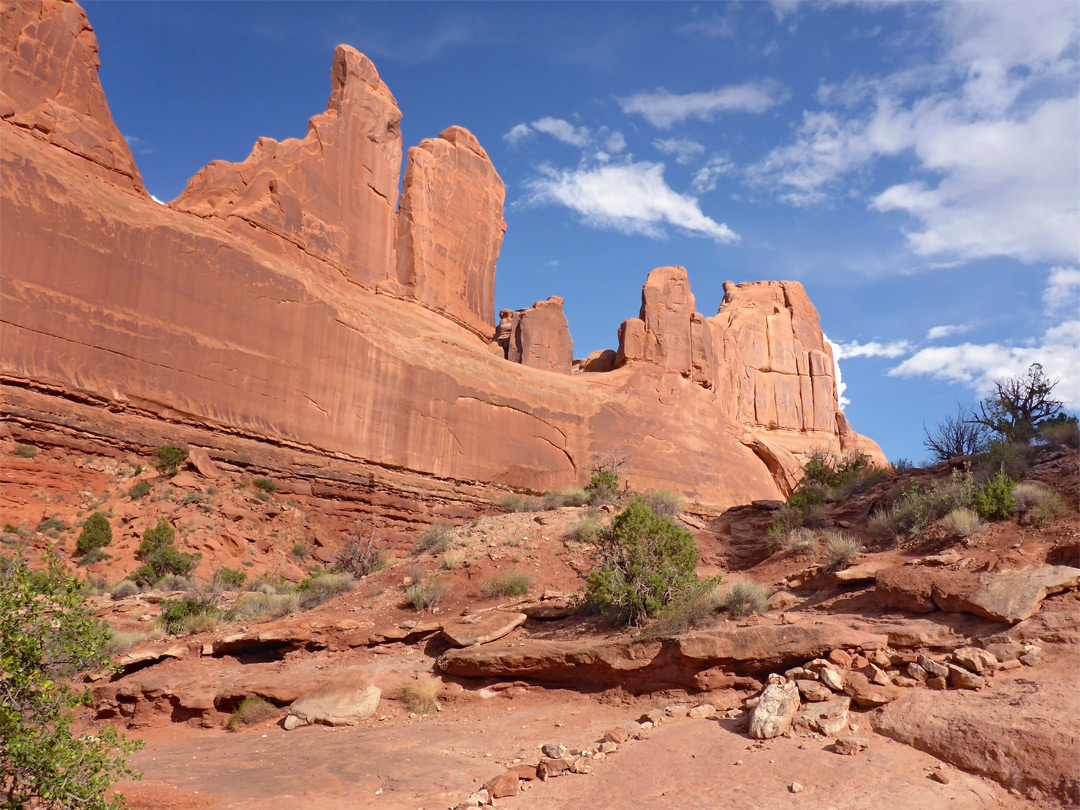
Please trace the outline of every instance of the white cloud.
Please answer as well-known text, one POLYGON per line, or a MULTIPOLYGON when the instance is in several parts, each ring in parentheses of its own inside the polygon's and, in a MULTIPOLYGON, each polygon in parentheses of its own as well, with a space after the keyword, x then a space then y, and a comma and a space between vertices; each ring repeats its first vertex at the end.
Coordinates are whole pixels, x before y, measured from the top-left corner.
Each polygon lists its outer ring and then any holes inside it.
POLYGON ((735 34, 734 25, 729 18, 715 15, 707 19, 690 22, 676 28, 677 33, 701 36, 706 38, 719 39, 732 38, 735 34))
POLYGON ((1080 7, 1076 3, 950 3, 938 8, 936 22, 943 36, 937 61, 883 77, 854 79, 840 86, 822 85, 818 95, 825 109, 805 112, 793 142, 774 149, 747 172, 750 181, 773 190, 782 199, 795 205, 814 205, 851 192, 851 176, 882 157, 908 156, 914 161, 908 179, 877 192, 870 203, 875 210, 905 212, 915 226, 906 232, 909 248, 917 255, 965 259, 1004 255, 1027 262, 1079 259, 1080 206, 1076 192, 1080 179, 1080 94, 1077 89, 1080 72, 1075 46, 1080 23, 1080 7))
POLYGON ((530 192, 528 202, 535 204, 555 204, 564 206, 578 213, 588 226, 664 239, 666 226, 673 226, 690 234, 709 237, 720 243, 732 243, 740 237, 725 224, 718 223, 704 214, 696 198, 676 192, 664 181, 664 164, 646 162, 583 166, 568 171, 542 166, 541 175, 526 182, 530 192))
POLYGON ((1080 270, 1074 267, 1054 267, 1050 269, 1046 287, 1043 294, 1043 302, 1047 314, 1054 314, 1061 311, 1070 309, 1075 313, 1080 305, 1080 270))
MULTIPOLYGON (((692 187, 694 191, 700 194, 706 193, 715 189, 721 176, 731 172, 734 168, 734 164, 722 156, 712 156, 705 165, 698 170, 692 181, 692 187)), ((739 199, 736 194, 732 199, 739 199)))
POLYGON ((617 100, 625 114, 640 114, 657 128, 668 129, 674 124, 690 118, 712 121, 719 113, 733 111, 760 113, 771 108, 785 97, 781 88, 773 82, 748 82, 743 84, 721 87, 711 91, 682 94, 673 94, 662 87, 653 92, 643 92, 617 100))
POLYGON ((847 385, 842 381, 842 374, 839 359, 842 353, 841 347, 832 341, 823 332, 823 337, 825 341, 832 349, 834 378, 839 406, 842 411, 852 402, 845 395, 847 385))
POLYGON ((936 340, 969 331, 970 326, 966 325, 943 325, 933 327, 929 329, 926 336, 926 340, 936 340))
POLYGON ((527 139, 533 135, 532 129, 525 123, 520 123, 511 128, 508 132, 503 135, 503 140, 512 146, 516 145, 527 139))
POLYGON ((909 377, 914 376, 927 376, 962 384, 971 388, 981 395, 989 394, 995 380, 1019 374, 1033 363, 1041 363, 1048 377, 1062 379, 1054 395, 1074 406, 1080 402, 1080 320, 1072 320, 1047 329, 1039 340, 1028 346, 1013 346, 996 343, 984 344, 965 343, 957 346, 925 348, 919 351, 888 372, 889 376, 909 377))
POLYGON ((590 130, 585 126, 577 127, 564 120, 550 117, 545 117, 532 122, 532 128, 536 131, 546 134, 564 143, 581 148, 587 145, 590 140, 590 130))
POLYGON ((653 146, 664 154, 675 156, 676 162, 683 165, 688 165, 705 152, 704 145, 687 139, 670 138, 666 139, 657 139, 653 141, 653 146))
POLYGON ((160 205, 165 205, 165 202, 158 198, 152 194, 150 196, 152 200, 156 203, 160 205))
POLYGON ((861 343, 854 341, 848 343, 830 342, 834 349, 834 358, 839 359, 845 359, 861 357, 875 357, 896 358, 910 352, 912 348, 911 342, 907 340, 899 340, 886 343, 874 341, 866 343, 861 343))
POLYGON ((610 134, 605 141, 605 147, 609 153, 618 153, 626 149, 627 143, 625 137, 621 132, 615 131, 610 134))
POLYGON ((124 137, 130 149, 134 152, 146 155, 153 154, 156 150, 156 148, 137 136, 129 135, 125 135, 124 137))

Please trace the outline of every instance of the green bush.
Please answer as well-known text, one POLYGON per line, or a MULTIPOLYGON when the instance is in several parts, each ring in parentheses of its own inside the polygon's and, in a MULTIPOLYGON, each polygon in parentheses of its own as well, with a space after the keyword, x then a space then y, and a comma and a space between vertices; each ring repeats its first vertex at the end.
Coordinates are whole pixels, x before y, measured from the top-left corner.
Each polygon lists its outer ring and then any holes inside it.
POLYGON ((880 509, 871 516, 869 523, 870 529, 895 541, 902 541, 922 530, 931 523, 942 518, 955 509, 972 507, 976 489, 970 472, 954 469, 948 479, 934 481, 928 485, 913 481, 906 486, 893 504, 880 509))
POLYGON ((159 624, 165 632, 171 635, 189 634, 212 629, 221 615, 221 611, 211 598, 202 596, 189 596, 179 599, 163 599, 160 604, 162 611, 158 619, 159 624))
POLYGON ((1038 427, 1038 437, 1053 448, 1064 446, 1075 448, 1080 447, 1080 428, 1076 417, 1066 417, 1054 420, 1045 420, 1038 427))
POLYGON ((709 627, 718 621, 717 610, 712 589, 703 585, 693 589, 681 597, 660 609, 654 619, 642 633, 643 638, 663 638, 676 636, 691 630, 709 627))
POLYGON ((535 579, 534 575, 524 572, 508 572, 504 574, 481 582, 480 591, 482 599, 491 599, 504 596, 522 596, 528 593, 535 579))
POLYGON ((272 493, 276 491, 276 484, 270 479, 263 477, 258 477, 253 480, 253 485, 260 490, 267 493, 272 493))
POLYGON ((100 548, 94 548, 89 551, 79 560, 78 567, 87 567, 111 558, 110 555, 100 548))
POLYGON ((292 554, 301 560, 306 559, 308 555, 308 550, 304 543, 298 542, 293 545, 292 554))
POLYGON ((201 554, 181 553, 175 547, 175 531, 165 518, 161 518, 155 527, 146 529, 135 557, 144 564, 129 577, 139 585, 149 585, 168 575, 187 577, 193 572, 201 558, 201 554))
POLYGON ((223 590, 239 590, 244 584, 247 579, 247 573, 239 570, 226 567, 222 567, 215 572, 213 582, 216 587, 223 590))
POLYGON ((73 674, 86 671, 114 671, 104 651, 109 629, 96 619, 81 582, 63 571, 51 557, 45 570, 31 570, 19 555, 0 560, 0 701, 0 784, 5 808, 45 810, 120 810, 127 803, 110 789, 112 781, 139 776, 126 765, 125 757, 142 747, 105 723, 86 733, 85 711, 92 698, 87 685, 69 680, 73 674))
POLYGON ((981 517, 988 520, 1006 520, 1011 518, 1017 513, 1017 504, 1012 494, 1016 483, 1007 475, 1002 467, 994 477, 976 489, 973 499, 972 504, 981 517))
POLYGON ((501 496, 496 504, 506 512, 535 512, 544 511, 545 507, 545 500, 534 496, 524 496, 514 493, 501 496))
POLYGON ((599 505, 616 501, 618 497, 618 491, 620 483, 620 476, 614 469, 596 469, 591 477, 589 484, 585 488, 589 496, 589 503, 599 505))
POLYGON ((148 495, 151 490, 151 483, 145 479, 134 484, 128 491, 129 497, 133 500, 140 500, 148 495))
POLYGON ((186 460, 188 453, 186 449, 174 447, 169 445, 165 445, 158 448, 155 455, 156 459, 154 463, 155 467, 162 476, 171 477, 178 473, 180 465, 186 460))
POLYGON ((434 554, 442 552, 449 544, 452 538, 453 526, 448 522, 440 520, 430 525, 420 534, 418 549, 419 553, 430 553, 434 554))
POLYGON ((102 548, 110 544, 113 535, 111 526, 107 518, 99 512, 95 512, 86 521, 76 542, 77 553, 86 554, 93 550, 102 548))
POLYGON ((767 590, 762 586, 747 579, 731 580, 714 590, 712 596, 714 608, 731 616, 747 616, 755 613, 762 614, 767 611, 769 595, 767 590))
POLYGON ((34 458, 38 452, 36 447, 28 444, 18 443, 14 451, 14 456, 22 458, 34 458))
POLYGON ((355 585, 355 579, 351 574, 323 572, 315 574, 302 580, 297 589, 301 609, 307 610, 315 607, 344 592, 351 590, 355 585))
POLYGON ((263 698, 250 696, 244 698, 236 710, 231 714, 226 726, 227 730, 236 732, 244 728, 278 716, 279 710, 271 703, 263 698))
POLYGON ((685 595, 701 584, 696 573, 698 554, 692 536, 667 517, 655 515, 641 496, 634 496, 627 507, 614 518, 610 527, 602 533, 598 541, 597 558, 598 565, 588 576, 585 600, 604 614, 628 623, 639 624, 666 605, 685 595))

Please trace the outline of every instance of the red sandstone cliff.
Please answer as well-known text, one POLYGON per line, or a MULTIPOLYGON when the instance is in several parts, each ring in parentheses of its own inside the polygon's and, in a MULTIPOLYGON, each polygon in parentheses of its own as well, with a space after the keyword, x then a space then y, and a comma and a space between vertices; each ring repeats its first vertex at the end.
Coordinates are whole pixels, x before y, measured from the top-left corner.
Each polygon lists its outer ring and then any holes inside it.
POLYGON ((788 282, 731 286, 716 317, 698 314, 683 268, 659 268, 646 281, 640 317, 623 323, 617 357, 596 358, 569 375, 572 345, 558 298, 511 315, 505 353, 484 346, 492 336, 495 265, 504 231, 502 183, 476 138, 457 126, 409 151, 400 210, 396 204, 401 151, 398 106, 368 59, 344 45, 335 51, 328 111, 312 118, 304 140, 261 140, 243 164, 211 163, 168 208, 156 205, 143 193, 132 158, 110 117, 96 74, 97 44, 80 8, 68 2, 3 3, 3 86, 0 317, 5 411, 18 399, 19 414, 93 432, 99 426, 62 411, 69 398, 160 421, 162 442, 169 440, 172 422, 242 438, 434 475, 546 490, 584 482, 591 458, 618 449, 631 459, 628 475, 635 488, 663 487, 704 502, 727 504, 780 494, 801 454, 811 449, 881 451, 849 430, 836 404, 831 357, 802 286, 788 282), (19 394, 28 389, 44 392, 59 405, 43 409, 19 394))

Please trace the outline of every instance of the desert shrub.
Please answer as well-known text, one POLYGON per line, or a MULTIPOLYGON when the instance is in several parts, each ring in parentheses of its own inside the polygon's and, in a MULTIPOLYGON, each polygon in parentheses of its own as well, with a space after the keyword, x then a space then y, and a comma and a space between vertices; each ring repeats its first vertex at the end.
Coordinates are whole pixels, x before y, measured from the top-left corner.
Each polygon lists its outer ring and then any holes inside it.
POLYGON ((158 619, 159 624, 165 632, 171 635, 184 635, 207 631, 214 628, 222 613, 212 598, 201 595, 184 597, 180 599, 164 599, 160 604, 162 611, 158 619))
POLYGON ((255 493, 254 492, 255 498, 265 503, 271 502, 273 499, 271 494, 263 491, 259 491, 255 493))
POLYGON ((891 465, 893 473, 896 475, 902 475, 916 468, 917 465, 909 459, 901 457, 894 460, 891 465))
POLYGON ((17 457, 30 459, 35 457, 38 451, 36 447, 32 445, 22 443, 18 443, 15 448, 14 455, 17 457))
POLYGON ((790 532, 782 539, 781 548, 787 553, 794 556, 804 556, 816 553, 820 545, 820 539, 817 533, 810 529, 803 527, 790 532))
POLYGON ((108 636, 106 641, 102 648, 102 653, 110 658, 114 658, 124 653, 151 637, 148 633, 133 631, 125 631, 111 627, 107 628, 108 636))
POLYGON ((851 534, 837 530, 830 529, 823 532, 823 541, 825 552, 826 564, 833 569, 839 569, 849 565, 854 558, 862 551, 862 544, 851 534))
POLYGON ((580 507, 589 504, 589 495, 584 489, 574 488, 568 488, 562 494, 562 505, 569 507, 580 507))
POLYGON ((439 520, 433 523, 422 532, 419 537, 418 552, 423 553, 441 553, 448 545, 452 537, 453 526, 448 522, 439 520))
POLYGON ((1065 446, 1075 448, 1080 447, 1080 427, 1075 417, 1058 420, 1047 420, 1041 423, 1038 430, 1038 437, 1052 447, 1065 446))
POLYGON ((125 598, 139 594, 141 591, 140 586, 131 580, 127 579, 120 582, 110 590, 110 596, 115 602, 125 598))
POLYGON ((787 499, 787 505, 793 507, 801 509, 808 507, 823 505, 826 501, 829 493, 828 488, 824 483, 802 481, 792 492, 787 499))
POLYGON ((163 445, 156 450, 154 466, 163 477, 171 477, 175 475, 179 472, 179 467, 186 459, 189 453, 186 449, 174 447, 169 445, 163 445))
POLYGON ((321 572, 308 577, 301 581, 297 588, 297 592, 301 609, 307 610, 315 607, 342 593, 352 589, 355 585, 355 580, 352 575, 345 573, 321 572))
POLYGON ((449 592, 451 586, 445 581, 438 577, 429 577, 408 587, 406 591, 406 604, 417 611, 430 611, 442 601, 449 592))
POLYGON ((746 579, 730 580, 712 591, 712 600, 714 608, 731 616, 744 616, 756 613, 765 613, 768 608, 769 593, 763 586, 746 579))
POLYGON ((439 710, 439 705, 437 700, 438 684, 436 680, 430 677, 422 677, 415 682, 404 686, 401 692, 401 698, 410 712, 423 715, 434 713, 439 710))
POLYGON ((111 525, 106 517, 99 512, 95 512, 85 522, 76 543, 77 551, 82 554, 86 554, 92 550, 99 549, 110 544, 113 536, 111 525))
POLYGON ((193 583, 189 578, 175 574, 167 574, 153 584, 153 590, 161 592, 186 592, 193 590, 193 583))
POLYGON ((80 567, 87 567, 103 561, 110 559, 110 555, 100 548, 93 548, 82 557, 77 565, 80 567))
POLYGON ((128 496, 133 500, 140 500, 148 495, 151 490, 151 485, 149 481, 144 480, 135 483, 128 491, 128 496))
POLYGON ((629 623, 638 624, 664 607, 700 585, 696 572, 698 554, 692 536, 666 516, 659 516, 652 512, 643 498, 634 495, 627 507, 613 518, 611 526, 599 535, 596 555, 597 567, 588 574, 585 601, 604 614, 629 623))
POLYGON ((276 483, 269 479, 264 477, 258 477, 253 480, 253 485, 258 489, 266 493, 272 493, 276 491, 276 483))
POLYGON ((1031 482, 1024 482, 1016 485, 1011 493, 1016 504, 1021 523, 1041 526, 1049 524, 1064 514, 1065 510, 1065 505, 1063 501, 1057 494, 1042 484, 1031 482))
POLYGON ((363 525, 353 538, 345 544, 337 553, 331 568, 333 572, 349 574, 359 579, 383 569, 386 565, 383 552, 374 547, 374 529, 365 540, 363 533, 363 525))
POLYGON ((247 573, 239 570, 226 567, 223 567, 214 572, 213 585, 221 590, 238 590, 242 588, 247 579, 247 573))
POLYGON ((819 528, 824 522, 824 513, 821 506, 817 504, 803 502, 795 506, 791 505, 786 505, 775 511, 766 534, 766 547, 770 554, 785 547, 789 535, 801 528, 819 528))
POLYGON ((936 480, 927 485, 911 481, 893 504, 880 509, 871 516, 869 525, 872 530, 895 541, 901 541, 917 533, 934 521, 939 520, 955 509, 972 507, 976 490, 971 473, 954 468, 949 478, 936 480))
POLYGON ((1015 481, 1023 478, 1031 468, 1032 465, 1044 448, 1023 442, 1001 440, 990 443, 987 453, 980 459, 979 472, 983 475, 989 477, 1001 471, 1015 481))
POLYGON ((298 542, 293 545, 292 552, 294 556, 301 560, 306 559, 308 555, 308 550, 304 543, 298 542))
POLYGON ((271 594, 260 592, 248 592, 238 598, 226 616, 229 621, 237 621, 241 622, 280 618, 295 612, 300 609, 300 594, 296 592, 277 593, 271 594))
POLYGON ((662 490, 651 490, 643 496, 648 506, 655 514, 664 516, 675 517, 681 514, 683 510, 683 504, 682 499, 672 493, 662 490))
POLYGON ((190 576, 203 555, 179 552, 175 546, 175 531, 165 518, 161 518, 155 527, 146 529, 135 557, 144 564, 129 577, 139 585, 148 585, 170 574, 185 577, 190 576))
POLYGON ((480 586, 481 597, 485 599, 491 599, 503 596, 522 596, 528 593, 535 579, 534 575, 524 572, 517 572, 511 571, 500 576, 484 580, 480 586))
POLYGON ((867 454, 836 456, 819 449, 811 454, 804 464, 802 478, 787 502, 793 506, 810 506, 819 505, 831 500, 842 501, 866 490, 890 477, 890 470, 875 467, 867 454))
POLYGON ((604 528, 602 523, 594 517, 588 515, 584 515, 569 529, 569 534, 572 538, 582 542, 591 543, 595 542, 604 528))
POLYGON ((1012 478, 1007 475, 1003 466, 994 477, 976 489, 973 497, 972 504, 981 517, 988 520, 1006 520, 1011 518, 1017 513, 1017 503, 1012 494, 1013 490, 1016 485, 1012 478))
POLYGON ((942 520, 942 528, 950 537, 961 538, 966 537, 982 528, 985 524, 977 512, 968 508, 958 508, 949 512, 942 520))
POLYGON ((227 730, 236 732, 243 728, 277 717, 280 711, 270 702, 260 697, 249 696, 244 698, 238 707, 230 716, 226 724, 227 730))
POLYGON ((126 765, 125 757, 142 747, 106 724, 95 727, 87 722, 86 709, 92 698, 86 684, 69 679, 75 672, 113 670, 104 651, 108 630, 95 618, 93 608, 87 603, 82 582, 63 571, 51 558, 46 569, 31 570, 18 554, 0 562, 0 748, 0 782, 4 808, 44 810, 119 810, 126 805, 122 796, 111 794, 110 782, 137 775, 126 765))
POLYGON ((589 494, 589 503, 598 505, 617 501, 620 476, 615 470, 602 470, 595 471, 585 489, 589 494))
POLYGON ((465 553, 460 551, 449 551, 444 553, 440 566, 445 570, 455 570, 459 568, 464 564, 466 557, 465 553))
POLYGON ((518 512, 523 511, 522 506, 524 498, 520 495, 515 493, 512 493, 501 496, 497 501, 497 505, 506 512, 518 512))
POLYGON ((553 491, 547 493, 542 499, 545 510, 552 510, 560 508, 563 506, 563 493, 558 491, 553 491))
POLYGON ((707 587, 698 587, 660 609, 654 619, 642 633, 644 638, 658 638, 675 636, 696 629, 708 627, 716 623, 718 616, 711 589, 707 587))

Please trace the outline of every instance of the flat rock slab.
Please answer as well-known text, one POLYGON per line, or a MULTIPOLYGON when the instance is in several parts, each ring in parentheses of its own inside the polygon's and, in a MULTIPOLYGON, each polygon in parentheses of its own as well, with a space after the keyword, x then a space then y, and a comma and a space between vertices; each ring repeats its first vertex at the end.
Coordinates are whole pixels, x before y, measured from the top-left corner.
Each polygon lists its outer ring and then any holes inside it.
POLYGON ((493 612, 463 619, 449 621, 445 623, 442 629, 443 636, 455 647, 470 647, 495 641, 505 636, 525 622, 528 616, 524 613, 493 612))
POLYGON ((834 580, 840 584, 848 584, 875 581, 879 572, 891 566, 893 564, 885 560, 870 560, 833 573, 834 580))
POLYGON ((882 605, 914 612, 931 612, 938 609, 956 612, 965 612, 997 621, 1015 624, 1035 614, 1047 596, 1077 587, 1080 583, 1080 569, 1067 566, 1046 566, 1021 570, 974 574, 969 572, 938 570, 920 566, 903 566, 880 571, 877 576, 876 594, 882 605))
POLYGON ((345 726, 354 725, 374 714, 381 698, 381 689, 371 684, 363 670, 351 670, 325 681, 313 690, 302 695, 292 705, 285 723, 287 729, 314 723, 335 726, 345 726))

